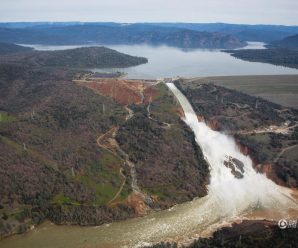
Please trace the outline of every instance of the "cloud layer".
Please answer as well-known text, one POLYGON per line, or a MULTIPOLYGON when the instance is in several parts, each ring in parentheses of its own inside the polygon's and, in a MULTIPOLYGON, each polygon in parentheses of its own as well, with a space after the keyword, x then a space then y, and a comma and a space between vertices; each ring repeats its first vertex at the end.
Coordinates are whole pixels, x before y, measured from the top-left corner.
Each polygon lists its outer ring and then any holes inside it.
POLYGON ((17 21, 104 21, 127 22, 214 22, 245 23, 256 24, 260 23, 267 24, 277 24, 298 25, 298 1, 294 0, 210 0, 141 0, 54 0, 48 1, 44 0, 0 0, 0 22, 17 21))

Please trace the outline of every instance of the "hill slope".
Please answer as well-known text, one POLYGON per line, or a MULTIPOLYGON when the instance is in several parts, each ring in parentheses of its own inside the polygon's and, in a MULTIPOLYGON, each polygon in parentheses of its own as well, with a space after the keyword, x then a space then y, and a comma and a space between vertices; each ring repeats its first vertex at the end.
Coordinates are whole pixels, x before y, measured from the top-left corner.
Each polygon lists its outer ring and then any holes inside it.
POLYGON ((162 28, 175 29, 185 29, 202 32, 206 32, 213 33, 215 32, 232 35, 242 40, 247 41, 259 41, 268 43, 276 40, 280 40, 292 35, 298 34, 298 26, 269 25, 255 25, 239 24, 217 23, 147 23, 127 24, 108 22, 96 22, 92 23, 76 22, 60 22, 56 23, 42 22, 18 22, 16 23, 0 23, 0 28, 12 28, 14 29, 31 28, 32 30, 45 29, 56 27, 56 28, 76 26, 102 26, 114 28, 118 28, 125 25, 128 27, 129 26, 145 29, 151 26, 159 27, 158 29, 162 28))
POLYGON ((278 65, 298 69, 298 51, 280 48, 271 48, 269 49, 255 49, 225 50, 227 51, 224 51, 229 53, 234 57, 244 60, 254 62, 258 62, 269 63, 274 65, 278 65))
MULTIPOLYGON (((17 50, 10 49, 15 53, 11 56, 5 56, 1 57, 0 61, 4 62, 15 63, 22 65, 40 66, 63 67, 88 68, 95 68, 127 67, 134 66, 148 62, 147 58, 131 56, 105 47, 88 47, 65 50, 55 51, 35 51, 19 54, 17 51, 24 47, 19 46, 15 47, 14 46, 11 48, 17 48, 17 50)), ((0 49, 1 51, 1 44, 0 49)))
POLYGON ((154 25, 142 24, 118 25, 106 25, 98 23, 100 24, 90 24, 59 26, 43 26, 20 28, 10 28, 4 27, 0 28, 0 41, 27 44, 34 44, 38 43, 43 44, 88 44, 92 43, 107 44, 139 44, 146 43, 152 45, 168 45, 185 48, 236 48, 245 46, 246 43, 228 34, 224 34, 203 32, 182 28, 172 27, 162 27, 154 25))
POLYGON ((287 37, 287 38, 280 40, 272 42, 269 45, 269 47, 280 48, 284 48, 289 49, 298 50, 298 34, 296 35, 287 37))
POLYGON ((298 26, 269 25, 256 25, 238 24, 216 23, 155 23, 154 25, 166 27, 172 27, 181 28, 203 32, 220 32, 220 33, 233 35, 239 39, 246 41, 252 41, 269 42, 282 39, 288 36, 290 36, 298 33, 298 26))
POLYGON ((29 52, 33 50, 32 48, 26 47, 21 46, 9 43, 1 43, 0 41, 0 55, 12 54, 14 53, 29 52))
POLYGON ((62 67, 44 67, 37 64, 34 67, 10 63, 12 64, 0 64, 0 216, 0 239, 11 234, 23 232, 47 219, 59 224, 99 225, 104 223, 143 215, 152 210, 169 207, 205 194, 209 176, 208 164, 204 161, 200 148, 195 144, 193 134, 180 119, 174 98, 167 90, 165 85, 151 85, 145 90, 143 81, 127 81, 119 79, 98 79, 82 77, 82 72, 62 67), (144 199, 140 192, 144 192, 148 198, 144 199), (132 163, 134 163, 136 171, 132 172, 132 163), (121 92, 114 91, 119 86, 121 92), (122 102, 124 98, 129 102, 122 102))

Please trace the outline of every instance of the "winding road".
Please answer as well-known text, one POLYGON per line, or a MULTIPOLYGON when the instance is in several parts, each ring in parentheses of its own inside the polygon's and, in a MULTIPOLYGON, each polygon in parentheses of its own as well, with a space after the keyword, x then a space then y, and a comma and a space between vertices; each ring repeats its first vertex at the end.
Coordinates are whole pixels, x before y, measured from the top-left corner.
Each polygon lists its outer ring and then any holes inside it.
POLYGON ((285 152, 292 149, 296 147, 298 147, 298 144, 296 144, 291 146, 290 146, 283 149, 282 150, 277 156, 274 160, 273 162, 275 163, 279 162, 278 161, 285 152))

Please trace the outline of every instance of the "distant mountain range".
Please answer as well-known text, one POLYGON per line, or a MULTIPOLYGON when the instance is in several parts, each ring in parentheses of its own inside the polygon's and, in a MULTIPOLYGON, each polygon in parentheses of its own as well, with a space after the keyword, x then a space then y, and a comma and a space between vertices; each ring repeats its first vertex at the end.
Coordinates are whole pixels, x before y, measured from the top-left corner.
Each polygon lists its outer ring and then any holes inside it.
MULTIPOLYGON (((78 33, 80 28, 84 27, 85 32, 81 32, 81 34, 87 35, 85 43, 88 37, 92 40, 100 41, 102 38, 104 42, 108 38, 106 32, 98 38, 98 34, 105 28, 110 28, 111 34, 109 38, 114 35, 116 30, 120 31, 122 39, 127 43, 130 42, 138 42, 138 35, 146 33, 147 35, 147 41, 149 36, 153 39, 162 39, 161 33, 166 34, 176 32, 183 30, 190 30, 200 32, 217 33, 221 33, 226 35, 230 35, 244 41, 257 41, 269 43, 276 40, 280 40, 293 35, 298 34, 298 26, 268 25, 227 24, 225 23, 137 23, 133 24, 127 23, 99 22, 40 22, 19 22, 15 23, 0 23, 0 28, 18 29, 26 30, 32 34, 32 38, 37 36, 42 42, 46 42, 42 38, 46 38, 48 32, 59 35, 57 38, 62 38, 59 29, 74 27, 78 33), (89 34, 95 29, 97 34, 89 34)), ((0 38, 3 42, 3 38, 11 38, 11 36, 3 37, 3 30, 1 29, 0 38)), ((15 30, 11 35, 16 32, 20 35, 22 34, 20 30, 15 30)), ((19 39, 30 40, 29 37, 19 37, 19 39)), ((6 30, 8 33, 13 31, 6 30)), ((119 38, 120 34, 115 37, 119 38)), ((81 42, 82 37, 78 41, 81 42)), ((13 40, 5 40, 11 42, 13 40)))
POLYGON ((279 40, 292 35, 298 34, 298 26, 269 25, 257 25, 237 24, 215 23, 158 23, 154 25, 169 27, 184 28, 192 30, 211 32, 218 32, 232 35, 242 40, 249 41, 256 41, 268 43, 272 41, 279 40))
POLYGON ((6 24, 2 23, 0 26, 0 42, 31 44, 50 44, 54 45, 77 44, 90 44, 94 43, 107 45, 108 44, 138 44, 161 45, 166 45, 184 48, 203 48, 230 49, 243 47, 248 43, 230 34, 215 32, 200 31, 179 27, 169 27, 150 24, 127 24, 105 23, 27 23, 12 23, 6 24))

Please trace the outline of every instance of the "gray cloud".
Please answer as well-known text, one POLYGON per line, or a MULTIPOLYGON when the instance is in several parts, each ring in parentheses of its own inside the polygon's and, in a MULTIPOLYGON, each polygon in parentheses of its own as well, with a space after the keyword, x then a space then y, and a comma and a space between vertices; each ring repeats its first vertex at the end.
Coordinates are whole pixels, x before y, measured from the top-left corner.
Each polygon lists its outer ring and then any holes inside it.
POLYGON ((240 23, 252 23, 298 25, 298 0, 188 0, 49 0, 0 0, 0 22, 13 21, 105 21, 128 22, 159 22, 163 21, 174 22, 217 22, 240 23))

